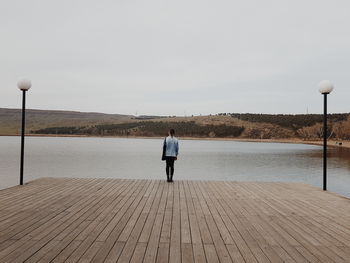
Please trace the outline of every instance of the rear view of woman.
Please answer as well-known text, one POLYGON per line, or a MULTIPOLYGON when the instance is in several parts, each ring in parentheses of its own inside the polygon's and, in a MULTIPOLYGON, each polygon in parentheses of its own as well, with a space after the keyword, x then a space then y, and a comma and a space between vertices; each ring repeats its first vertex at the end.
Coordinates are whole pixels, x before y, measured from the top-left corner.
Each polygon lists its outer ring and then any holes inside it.
POLYGON ((163 146, 163 153, 162 160, 166 160, 166 168, 167 182, 173 182, 174 166, 175 160, 177 160, 177 158, 179 150, 179 144, 177 138, 173 135, 175 135, 175 130, 170 128, 169 132, 169 136, 165 138, 163 146))

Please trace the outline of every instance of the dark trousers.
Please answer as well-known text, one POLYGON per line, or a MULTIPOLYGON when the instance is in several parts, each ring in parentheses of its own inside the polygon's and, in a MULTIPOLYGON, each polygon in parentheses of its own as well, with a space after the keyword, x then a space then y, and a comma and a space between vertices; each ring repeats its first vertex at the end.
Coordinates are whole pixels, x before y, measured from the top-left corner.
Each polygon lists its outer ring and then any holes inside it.
POLYGON ((167 155, 166 160, 166 169, 167 179, 168 181, 172 181, 174 172, 174 167, 175 157, 168 157, 167 155))

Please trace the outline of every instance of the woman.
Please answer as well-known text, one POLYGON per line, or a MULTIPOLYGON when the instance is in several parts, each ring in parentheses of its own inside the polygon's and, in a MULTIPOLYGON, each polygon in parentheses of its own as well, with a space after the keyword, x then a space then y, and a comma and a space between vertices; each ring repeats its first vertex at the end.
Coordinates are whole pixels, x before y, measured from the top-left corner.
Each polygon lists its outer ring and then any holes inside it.
POLYGON ((167 182, 173 182, 174 167, 174 163, 177 159, 179 148, 179 146, 177 138, 175 138, 175 131, 174 129, 170 129, 168 135, 169 133, 169 136, 165 138, 163 146, 163 153, 162 160, 166 160, 166 168, 167 182))

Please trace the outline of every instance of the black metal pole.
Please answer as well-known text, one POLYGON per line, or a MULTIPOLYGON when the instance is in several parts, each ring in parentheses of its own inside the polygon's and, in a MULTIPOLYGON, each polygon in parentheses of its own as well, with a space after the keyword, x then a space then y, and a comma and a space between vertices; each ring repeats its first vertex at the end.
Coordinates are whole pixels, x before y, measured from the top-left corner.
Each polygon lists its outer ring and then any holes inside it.
POLYGON ((323 190, 326 191, 327 189, 327 93, 324 93, 324 119, 323 136, 324 134, 323 143, 323 190))
POLYGON ((25 108, 26 94, 26 90, 22 90, 23 94, 22 105, 22 123, 21 140, 21 153, 20 170, 20 185, 23 185, 23 176, 24 158, 24 146, 25 128, 25 108))

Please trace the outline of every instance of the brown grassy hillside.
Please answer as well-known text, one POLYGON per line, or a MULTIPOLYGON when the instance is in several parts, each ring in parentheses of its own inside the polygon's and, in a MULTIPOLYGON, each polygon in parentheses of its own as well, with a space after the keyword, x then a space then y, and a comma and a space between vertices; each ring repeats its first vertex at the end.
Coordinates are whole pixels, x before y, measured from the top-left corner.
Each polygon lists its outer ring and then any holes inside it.
MULTIPOLYGON (((133 116, 114 114, 92 113, 69 111, 34 110, 28 109, 26 112, 26 126, 27 130, 33 130, 58 126, 78 126, 93 125, 105 123, 120 123, 130 121, 133 116)), ((20 133, 21 121, 21 110, 17 109, 12 109, 0 108, 0 135, 14 135, 20 133)))
POLYGON ((268 123, 260 123, 241 120, 237 118, 226 115, 211 115, 207 116, 203 116, 183 117, 175 117, 158 120, 165 122, 183 122, 189 122, 193 121, 200 125, 223 125, 244 127, 245 129, 240 137, 245 138, 263 139, 272 138, 288 138, 295 137, 295 133, 292 130, 268 123))
MULTIPOLYGON (((323 115, 317 114, 300 115, 266 114, 248 114, 226 113, 206 116, 172 117, 142 116, 138 117, 127 115, 76 112, 70 111, 61 111, 27 110, 27 131, 34 134, 73 135, 114 136, 155 136, 164 135, 168 128, 176 127, 181 136, 198 137, 223 137, 257 139, 283 139, 296 138, 308 140, 317 140, 323 135, 322 126, 323 115)), ((17 109, 0 109, 0 135, 12 135, 19 134, 21 122, 21 111, 17 109)), ((328 136, 337 139, 350 140, 350 114, 329 114, 329 132, 328 136)))

